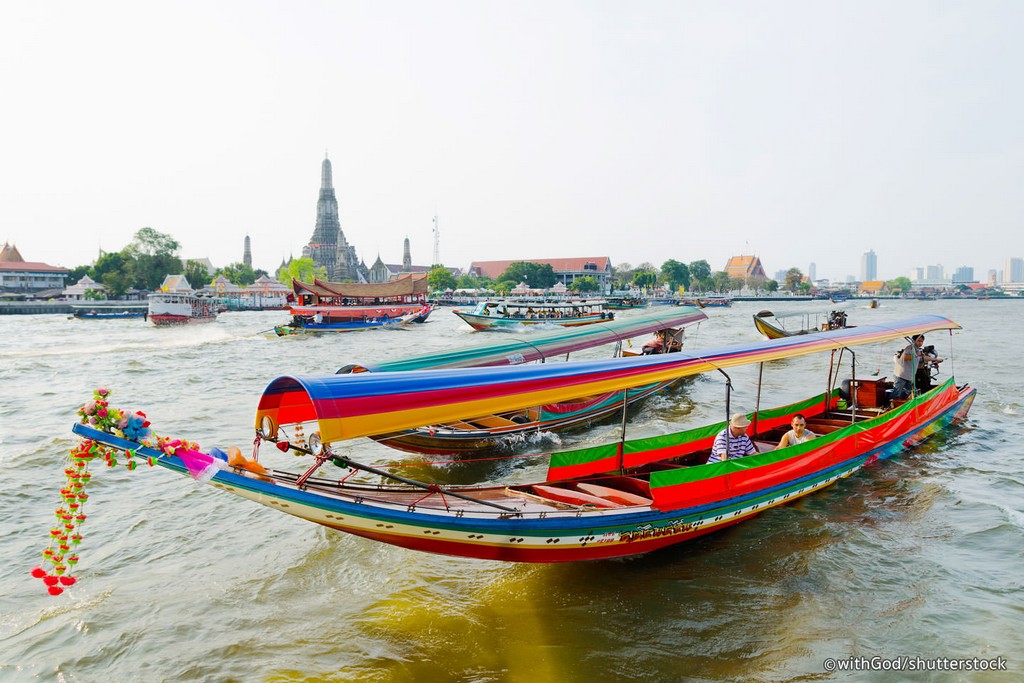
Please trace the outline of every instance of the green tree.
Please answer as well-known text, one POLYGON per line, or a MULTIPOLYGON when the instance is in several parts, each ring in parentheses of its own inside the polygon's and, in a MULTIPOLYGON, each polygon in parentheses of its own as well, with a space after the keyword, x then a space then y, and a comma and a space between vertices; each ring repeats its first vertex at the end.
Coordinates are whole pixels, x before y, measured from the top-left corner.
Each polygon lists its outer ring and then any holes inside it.
POLYGON ((796 292, 802 280, 803 274, 797 267, 792 267, 786 272, 785 281, 786 288, 791 292, 796 292))
POLYGON ((123 297, 132 284, 131 276, 128 272, 134 270, 133 263, 120 252, 108 252, 102 254, 91 270, 90 277, 95 281, 103 284, 109 297, 114 299, 123 297))
POLYGON ((103 284, 106 289, 107 294, 113 299, 123 298, 132 285, 130 280, 124 272, 114 271, 109 271, 102 275, 99 281, 103 284))
POLYGON ((133 240, 123 251, 127 257, 137 257, 143 255, 176 255, 181 245, 172 237, 149 227, 143 227, 134 234, 133 240))
POLYGON ((766 292, 772 293, 778 291, 779 283, 773 279, 767 279, 764 284, 764 288, 766 292))
POLYGON ((574 280, 568 288, 571 291, 579 293, 595 292, 600 290, 600 285, 594 277, 590 276, 584 276, 574 280))
POLYGON ((125 259, 125 275, 128 279, 131 287, 142 289, 156 290, 168 274, 177 274, 182 272, 182 266, 178 256, 179 244, 175 239, 150 227, 143 227, 135 234, 131 243, 121 251, 125 259))
POLYGON ((688 267, 691 279, 702 281, 707 280, 710 276, 712 271, 710 266, 706 260, 701 259, 690 263, 688 267))
POLYGON ((439 264, 432 267, 428 274, 428 284, 431 290, 436 291, 443 291, 455 288, 457 284, 456 280, 449 269, 444 266, 439 264))
POLYGON ((801 281, 798 286, 799 293, 806 295, 810 293, 812 287, 810 283, 805 281, 801 281))
POLYGON ((517 283, 524 282, 532 289, 549 289, 558 281, 553 268, 550 264, 540 264, 521 261, 510 264, 498 279, 503 280, 513 280, 517 283))
POLYGON ((498 294, 503 296, 507 295, 514 287, 518 285, 518 282, 511 280, 505 280, 500 278, 492 284, 491 288, 498 294))
POLYGON ((245 287, 252 284, 261 276, 267 273, 255 270, 251 267, 241 262, 236 262, 219 269, 215 272, 214 277, 222 276, 230 282, 240 287, 245 287))
POLYGON ((652 270, 641 270, 638 266, 638 269, 634 271, 632 283, 636 287, 643 289, 648 289, 654 287, 657 282, 657 273, 652 270))
POLYGON ((213 279, 204 263, 196 260, 188 260, 185 265, 184 271, 184 275, 193 289, 198 290, 211 283, 213 279))
POLYGON ((689 267, 685 264, 677 261, 673 259, 669 259, 662 264, 661 271, 665 280, 670 286, 672 290, 676 290, 681 286, 685 289, 689 289, 690 285, 690 274, 689 267))
POLYGON ((493 281, 491 279, 484 276, 474 276, 467 273, 460 276, 457 280, 457 287, 461 289, 488 289, 493 285, 493 281))
POLYGON ((903 276, 899 276, 885 283, 885 287, 892 293, 907 294, 912 288, 912 284, 909 278, 903 276))
POLYGON ((77 283, 86 275, 93 276, 90 274, 92 267, 88 265, 80 265, 82 266, 77 266, 69 270, 65 280, 67 284, 72 285, 77 283))
POLYGON ((729 291, 732 287, 732 280, 725 271, 716 271, 711 275, 710 280, 715 291, 720 292, 724 292, 729 291))
POLYGON ((634 269, 631 264, 624 262, 613 268, 613 276, 614 288, 619 289, 627 289, 631 286, 634 269))
POLYGON ((316 278, 324 279, 327 275, 326 268, 322 266, 318 267, 311 258, 305 258, 294 259, 285 267, 278 271, 277 278, 282 284, 291 287, 293 280, 298 280, 302 282, 310 283, 316 278))

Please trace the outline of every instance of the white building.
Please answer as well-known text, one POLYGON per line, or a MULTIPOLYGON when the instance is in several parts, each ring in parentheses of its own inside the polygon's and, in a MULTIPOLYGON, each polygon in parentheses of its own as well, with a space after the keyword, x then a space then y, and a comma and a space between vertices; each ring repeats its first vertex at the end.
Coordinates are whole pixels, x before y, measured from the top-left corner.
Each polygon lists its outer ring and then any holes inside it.
POLYGON ((103 294, 105 299, 105 286, 92 280, 88 275, 83 275, 83 277, 74 285, 68 287, 63 290, 63 294, 64 298, 70 301, 77 301, 85 299, 87 291, 92 291, 103 294))

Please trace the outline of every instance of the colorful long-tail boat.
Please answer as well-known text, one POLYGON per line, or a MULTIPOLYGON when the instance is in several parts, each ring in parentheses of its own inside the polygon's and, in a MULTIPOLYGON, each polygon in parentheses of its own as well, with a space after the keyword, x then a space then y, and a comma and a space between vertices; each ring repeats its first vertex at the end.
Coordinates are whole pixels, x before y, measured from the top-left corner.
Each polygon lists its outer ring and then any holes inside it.
POLYGON ((425 322, 433 309, 427 301, 428 284, 426 274, 405 274, 393 281, 382 283, 336 283, 314 279, 313 284, 294 280, 292 284, 296 303, 289 308, 293 320, 286 326, 279 326, 274 329, 280 337, 297 332, 344 332, 425 322))
POLYGON ((784 315, 776 315, 769 310, 763 310, 753 315, 753 321, 758 332, 768 339, 775 339, 797 335, 811 334, 825 330, 841 329, 847 327, 847 314, 841 310, 834 310, 827 313, 821 312, 811 312, 795 313, 784 315))
MULTIPOLYGON (((611 558, 645 553, 719 530, 828 486, 870 464, 898 454, 966 417, 976 391, 951 379, 921 395, 871 408, 858 406, 858 390, 844 396, 838 386, 844 351, 865 344, 886 342, 928 332, 959 329, 959 324, 938 315, 924 315, 900 321, 702 350, 635 358, 497 367, 318 376, 282 376, 269 383, 256 411, 254 459, 234 458, 229 462, 194 445, 142 437, 132 426, 75 424, 74 429, 91 447, 149 457, 162 467, 208 481, 219 489, 328 527, 406 548, 466 557, 529 562, 554 562, 611 558), (581 393, 602 393, 739 366, 832 351, 827 392, 791 404, 750 413, 748 431, 759 453, 707 464, 709 449, 725 421, 670 434, 551 454, 547 478, 534 484, 453 486, 417 481, 365 464, 334 449, 338 442, 412 427, 562 400, 581 393), (774 446, 796 412, 803 414, 818 438, 780 449, 774 446), (301 473, 275 468, 276 451, 308 454, 313 462, 301 473), (275 445, 260 462, 255 462, 260 445, 269 441, 275 445)), ((849 367, 851 386, 862 386, 854 361, 849 367)))
POLYGON ((566 302, 538 302, 501 300, 480 302, 472 311, 453 310, 454 314, 478 331, 496 330, 535 325, 550 325, 562 327, 589 325, 613 319, 615 314, 608 308, 607 301, 601 300, 566 302))

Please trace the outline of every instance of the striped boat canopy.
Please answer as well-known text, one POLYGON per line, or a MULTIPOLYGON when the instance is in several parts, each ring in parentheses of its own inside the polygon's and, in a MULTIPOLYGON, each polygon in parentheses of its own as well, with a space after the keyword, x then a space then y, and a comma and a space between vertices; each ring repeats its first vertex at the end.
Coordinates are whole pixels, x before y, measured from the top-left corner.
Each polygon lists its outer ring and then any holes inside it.
POLYGON ((651 312, 579 327, 563 328, 551 333, 510 335, 501 334, 499 340, 436 353, 424 354, 385 362, 347 365, 338 370, 338 374, 358 372, 389 372, 441 368, 502 366, 517 365, 628 339, 669 328, 682 327, 708 319, 704 313, 693 307, 677 307, 671 310, 651 312))
POLYGON ((936 330, 961 329, 958 324, 940 315, 921 315, 909 319, 772 340, 764 340, 709 349, 643 357, 499 367, 438 369, 394 373, 312 376, 283 376, 271 381, 260 400, 255 423, 258 428, 263 418, 268 416, 276 426, 317 420, 321 439, 325 443, 558 402, 716 370, 903 338, 936 330))

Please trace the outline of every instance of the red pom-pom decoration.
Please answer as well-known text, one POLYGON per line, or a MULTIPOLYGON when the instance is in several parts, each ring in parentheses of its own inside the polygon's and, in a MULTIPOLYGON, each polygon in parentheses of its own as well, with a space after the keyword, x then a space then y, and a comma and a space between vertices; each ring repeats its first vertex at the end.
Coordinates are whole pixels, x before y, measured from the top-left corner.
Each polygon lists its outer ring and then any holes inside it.
POLYGON ((50 586, 48 589, 49 594, 55 596, 59 595, 64 592, 64 589, 58 586, 50 586))
POLYGON ((46 575, 46 571, 40 567, 36 567, 31 570, 31 575, 35 578, 42 578, 46 575))

